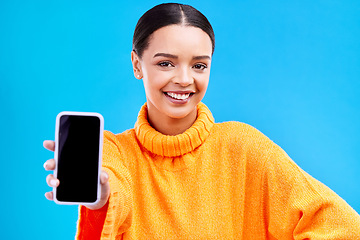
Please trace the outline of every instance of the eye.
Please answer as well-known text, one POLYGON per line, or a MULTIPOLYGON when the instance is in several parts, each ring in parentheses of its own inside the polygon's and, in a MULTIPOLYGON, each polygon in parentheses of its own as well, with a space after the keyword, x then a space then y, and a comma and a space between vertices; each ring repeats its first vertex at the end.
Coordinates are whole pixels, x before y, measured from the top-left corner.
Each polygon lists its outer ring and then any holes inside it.
POLYGON ((207 67, 207 65, 198 63, 199 64, 196 64, 192 67, 195 69, 204 71, 202 70, 205 70, 207 67))
POLYGON ((174 66, 171 62, 167 61, 161 61, 163 62, 159 62, 157 65, 161 67, 174 67, 174 66))

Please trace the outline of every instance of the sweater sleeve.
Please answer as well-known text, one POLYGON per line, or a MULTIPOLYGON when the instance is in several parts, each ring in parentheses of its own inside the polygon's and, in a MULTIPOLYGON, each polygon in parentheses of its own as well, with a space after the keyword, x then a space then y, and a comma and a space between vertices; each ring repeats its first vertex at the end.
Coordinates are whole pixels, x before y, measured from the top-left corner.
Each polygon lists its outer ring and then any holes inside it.
POLYGON ((130 175, 125 166, 122 164, 115 136, 109 132, 105 132, 103 152, 103 169, 109 174, 110 194, 108 202, 103 208, 96 210, 91 210, 83 206, 79 207, 78 229, 77 230, 76 239, 89 240, 93 239, 110 240, 115 239, 129 228, 131 224, 132 203, 131 188, 131 180, 130 175))
POLYGON ((264 163, 264 171, 262 175, 263 189, 263 211, 269 239, 293 239, 297 240, 304 239, 360 239, 360 217, 358 213, 349 206, 346 202, 330 189, 298 167, 287 155, 282 149, 274 144, 273 153, 269 159, 264 163))

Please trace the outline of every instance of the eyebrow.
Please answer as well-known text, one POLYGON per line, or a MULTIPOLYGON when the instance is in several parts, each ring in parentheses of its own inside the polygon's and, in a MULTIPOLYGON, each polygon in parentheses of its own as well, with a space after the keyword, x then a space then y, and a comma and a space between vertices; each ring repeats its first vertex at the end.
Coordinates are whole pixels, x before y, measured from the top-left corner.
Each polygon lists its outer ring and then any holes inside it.
POLYGON ((194 60, 209 59, 210 61, 211 57, 207 55, 202 55, 200 56, 194 56, 193 58, 194 60))
POLYGON ((154 59, 156 57, 162 56, 163 57, 165 57, 177 59, 178 57, 178 56, 166 53, 158 53, 154 55, 154 59))
MULTIPOLYGON (((164 53, 156 53, 153 58, 158 57, 160 56, 165 57, 176 59, 178 59, 178 56, 172 54, 164 53)), ((211 57, 207 55, 202 55, 198 56, 194 56, 193 59, 196 60, 207 59, 211 59, 211 57)))

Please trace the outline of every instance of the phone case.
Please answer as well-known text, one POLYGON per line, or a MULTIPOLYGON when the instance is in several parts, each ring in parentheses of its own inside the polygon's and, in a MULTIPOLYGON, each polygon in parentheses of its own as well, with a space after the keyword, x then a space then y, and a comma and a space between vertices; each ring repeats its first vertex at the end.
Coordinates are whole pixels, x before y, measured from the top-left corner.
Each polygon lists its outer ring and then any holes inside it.
MULTIPOLYGON (((57 178, 58 174, 58 167, 59 141, 60 119, 63 116, 88 116, 95 117, 99 118, 100 122, 99 137, 99 147, 98 164, 98 168, 97 191, 97 196, 96 201, 90 203, 88 202, 70 201, 72 202, 66 201, 61 201, 56 198, 57 194, 57 187, 53 187, 54 202, 58 204, 69 205, 86 205, 88 206, 95 205, 100 199, 101 190, 100 177, 102 162, 103 139, 104 123, 104 119, 102 115, 98 113, 92 112, 79 112, 63 111, 58 114, 56 118, 55 141, 55 145, 54 158, 56 165, 54 172, 54 177, 57 178)), ((60 184, 61 186, 61 181, 60 184)))

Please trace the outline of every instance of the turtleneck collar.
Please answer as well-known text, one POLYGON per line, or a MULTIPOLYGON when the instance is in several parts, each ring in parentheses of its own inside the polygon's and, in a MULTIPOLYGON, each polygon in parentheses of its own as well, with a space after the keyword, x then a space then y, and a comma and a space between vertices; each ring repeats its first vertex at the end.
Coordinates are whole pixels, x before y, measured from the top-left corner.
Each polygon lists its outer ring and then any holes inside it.
POLYGON ((146 149, 155 154, 166 157, 175 157, 183 155, 192 151, 202 144, 208 136, 214 123, 214 119, 209 109, 203 103, 199 103, 197 107, 197 118, 192 126, 183 133, 173 136, 165 135, 155 130, 149 123, 147 117, 147 104, 145 103, 140 110, 135 127, 136 136, 140 142, 146 149))

